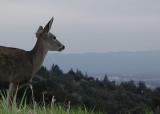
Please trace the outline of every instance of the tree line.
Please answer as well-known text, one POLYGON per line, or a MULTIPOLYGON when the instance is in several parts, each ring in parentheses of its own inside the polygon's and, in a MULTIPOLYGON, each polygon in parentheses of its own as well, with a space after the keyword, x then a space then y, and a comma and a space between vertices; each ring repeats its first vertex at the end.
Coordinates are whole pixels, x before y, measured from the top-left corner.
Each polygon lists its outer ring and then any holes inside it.
MULTIPOLYGON (((146 110, 150 111, 151 110, 155 111, 159 110, 160 102, 160 87, 153 89, 148 88, 144 82, 140 82, 136 85, 134 81, 122 82, 118 84, 117 85, 115 81, 110 81, 107 76, 108 75, 105 75, 103 80, 96 79, 86 74, 84 74, 79 70, 74 71, 72 69, 65 73, 60 69, 58 65, 53 64, 50 70, 49 68, 49 71, 46 67, 42 66, 38 73, 36 75, 33 79, 33 84, 34 96, 36 103, 41 104, 43 105, 44 103, 49 105, 53 99, 54 95, 55 103, 64 105, 69 102, 71 103, 71 107, 75 107, 79 106, 84 107, 91 110, 104 112, 107 114, 128 114, 126 113, 135 114, 141 114, 145 113, 146 110)), ((29 88, 27 87, 23 87, 18 93, 19 99, 23 96, 24 91, 26 91, 26 98, 28 103, 32 102, 31 92, 29 88), (27 88, 27 92, 26 89, 27 88)), ((1 84, 0 87, 1 90, 5 90, 3 89, 8 87, 6 84, 1 84)))

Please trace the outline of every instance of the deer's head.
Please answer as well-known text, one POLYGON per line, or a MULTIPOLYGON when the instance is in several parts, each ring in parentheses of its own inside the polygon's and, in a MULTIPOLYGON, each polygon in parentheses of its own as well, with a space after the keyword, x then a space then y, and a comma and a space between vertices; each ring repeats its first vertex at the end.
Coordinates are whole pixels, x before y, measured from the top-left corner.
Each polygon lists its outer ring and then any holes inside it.
POLYGON ((61 51, 65 49, 65 47, 62 43, 57 40, 55 35, 49 32, 51 28, 51 26, 53 22, 53 18, 51 18, 51 19, 44 28, 41 26, 39 27, 36 33, 36 36, 38 39, 39 40, 43 43, 44 47, 49 51, 61 51))

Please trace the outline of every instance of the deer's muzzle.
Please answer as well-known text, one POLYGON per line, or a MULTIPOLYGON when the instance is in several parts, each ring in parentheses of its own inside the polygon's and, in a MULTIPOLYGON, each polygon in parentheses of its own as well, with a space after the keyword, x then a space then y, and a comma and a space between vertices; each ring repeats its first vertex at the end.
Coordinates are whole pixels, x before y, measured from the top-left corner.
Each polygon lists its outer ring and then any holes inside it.
POLYGON ((65 49, 65 48, 64 44, 60 49, 59 47, 59 51, 61 51, 65 49))

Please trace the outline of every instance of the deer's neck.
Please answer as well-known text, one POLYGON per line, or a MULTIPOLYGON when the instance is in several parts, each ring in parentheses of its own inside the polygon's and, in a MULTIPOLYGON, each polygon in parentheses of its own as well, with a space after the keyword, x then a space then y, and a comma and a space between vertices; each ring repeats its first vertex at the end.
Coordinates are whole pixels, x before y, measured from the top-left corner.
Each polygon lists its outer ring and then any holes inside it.
POLYGON ((41 39, 38 39, 33 49, 30 51, 32 56, 33 64, 33 74, 34 74, 38 71, 41 66, 48 51, 43 44, 43 40, 42 42, 41 39))

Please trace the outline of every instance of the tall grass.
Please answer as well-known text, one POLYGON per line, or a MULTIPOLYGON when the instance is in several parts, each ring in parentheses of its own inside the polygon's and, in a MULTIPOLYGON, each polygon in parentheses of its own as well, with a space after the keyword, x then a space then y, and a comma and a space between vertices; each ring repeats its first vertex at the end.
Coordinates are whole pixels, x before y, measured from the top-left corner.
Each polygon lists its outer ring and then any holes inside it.
POLYGON ((76 108, 72 108, 72 106, 70 110, 67 110, 66 108, 61 105, 54 105, 56 104, 48 106, 43 105, 45 106, 40 106, 35 103, 36 104, 31 105, 27 105, 24 95, 22 98, 22 99, 18 105, 17 105, 15 97, 13 103, 12 107, 9 108, 6 98, 7 97, 1 94, 2 99, 0 101, 0 114, 103 114, 101 113, 94 113, 93 111, 89 111, 84 108, 85 109, 79 108, 81 107, 76 108))
MULTIPOLYGON (((68 109, 67 109, 62 105, 58 105, 53 102, 51 102, 50 106, 48 105, 49 106, 43 105, 44 106, 40 105, 42 106, 36 104, 36 102, 33 103, 35 104, 29 105, 27 104, 25 99, 25 95, 24 94, 21 100, 17 105, 16 101, 16 97, 14 98, 12 107, 9 108, 8 103, 6 99, 6 96, 2 94, 1 94, 0 105, 0 114, 104 114, 106 113, 96 112, 96 113, 92 111, 88 111, 85 107, 81 108, 81 107, 74 108, 72 107, 68 109)), ((146 110, 145 114, 155 114, 151 111, 150 111, 146 110)), ((128 114, 132 114, 131 112, 127 112, 129 113, 125 113, 128 114)), ((116 112, 114 113, 116 114, 116 112)))

